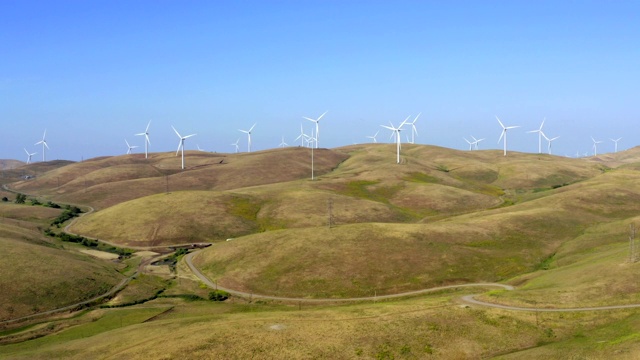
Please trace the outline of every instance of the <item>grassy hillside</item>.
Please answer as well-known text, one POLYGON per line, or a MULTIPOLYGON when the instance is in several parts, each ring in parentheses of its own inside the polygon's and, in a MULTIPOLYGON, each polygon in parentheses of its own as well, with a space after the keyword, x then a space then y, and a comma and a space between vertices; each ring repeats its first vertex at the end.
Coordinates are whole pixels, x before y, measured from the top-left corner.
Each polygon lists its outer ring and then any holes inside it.
MULTIPOLYGON (((287 148, 250 153, 228 154, 207 153, 198 151, 189 151, 185 153, 186 171, 180 171, 180 158, 173 153, 154 153, 147 160, 139 154, 93 159, 49 172, 35 179, 15 183, 11 185, 14 190, 49 196, 63 202, 87 204, 99 208, 105 208, 125 201, 168 191, 195 190, 225 190, 288 181, 310 177, 310 149, 302 148, 287 148)), ((315 152, 315 166, 316 174, 328 173, 347 157, 342 152, 320 149, 315 152)))
POLYGON ((204 302, 182 303, 155 301, 142 307, 96 311, 74 321, 76 325, 47 337, 0 347, 0 356, 13 359, 58 359, 121 358, 134 359, 191 357, 201 359, 270 359, 275 358, 298 359, 314 358, 329 359, 420 359, 424 358, 453 359, 493 358, 498 355, 514 354, 513 358, 529 354, 528 358, 566 359, 577 353, 591 359, 633 359, 633 353, 640 349, 632 330, 638 326, 638 316, 628 311, 605 314, 543 314, 538 317, 528 313, 466 308, 455 303, 455 299, 464 293, 455 292, 397 301, 347 305, 338 307, 288 307, 264 304, 212 304, 204 302))
POLYGON ((0 237, 0 249, 3 255, 3 260, 0 266, 0 270, 4 275, 0 280, 0 304, 0 321, 20 317, 61 307, 92 298, 106 292, 118 283, 121 278, 112 265, 94 259, 84 255, 69 253, 63 250, 29 243, 18 240, 0 237))

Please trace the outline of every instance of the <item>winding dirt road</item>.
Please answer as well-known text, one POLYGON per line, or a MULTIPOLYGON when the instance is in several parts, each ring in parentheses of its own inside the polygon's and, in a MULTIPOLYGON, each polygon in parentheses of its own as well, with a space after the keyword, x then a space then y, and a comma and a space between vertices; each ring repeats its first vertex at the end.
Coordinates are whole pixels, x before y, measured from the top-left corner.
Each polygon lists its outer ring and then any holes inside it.
MULTIPOLYGON (((471 287, 496 287, 511 291, 515 289, 512 285, 493 283, 475 283, 443 286, 395 294, 354 298, 296 298, 254 294, 221 287, 213 282, 203 274, 193 263, 193 258, 198 252, 193 252, 188 254, 184 258, 186 263, 193 273, 205 284, 211 288, 222 290, 239 297, 254 299, 264 299, 294 302, 317 303, 353 302, 362 301, 372 301, 405 297, 443 290, 464 288, 471 287)), ((593 307, 563 308, 531 308, 503 305, 485 302, 475 299, 476 295, 467 295, 460 298, 461 302, 473 305, 516 311, 545 312, 570 312, 593 311, 612 310, 636 308, 640 308, 640 304, 617 305, 593 307)))

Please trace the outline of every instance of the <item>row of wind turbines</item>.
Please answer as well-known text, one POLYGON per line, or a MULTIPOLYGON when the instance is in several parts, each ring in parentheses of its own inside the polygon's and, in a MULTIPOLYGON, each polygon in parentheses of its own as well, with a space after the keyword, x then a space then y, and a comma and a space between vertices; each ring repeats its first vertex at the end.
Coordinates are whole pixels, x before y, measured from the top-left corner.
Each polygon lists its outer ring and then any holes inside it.
MULTIPOLYGON (((389 125, 379 125, 382 127, 391 130, 390 140, 395 136, 396 148, 396 163, 400 163, 401 139, 400 132, 404 130, 404 126, 411 126, 411 138, 407 135, 407 143, 415 144, 415 137, 418 133, 416 123, 422 113, 420 113, 409 123, 410 115, 396 127, 390 120, 389 125)), ((320 120, 328 113, 326 111, 315 119, 303 116, 303 119, 313 122, 315 126, 310 135, 304 133, 302 123, 300 135, 294 141, 301 140, 301 146, 314 147, 317 149, 319 145, 319 126, 320 120)), ((538 152, 542 154, 542 137, 547 141, 547 152, 551 155, 551 143, 559 138, 559 136, 550 138, 542 131, 546 120, 545 118, 538 129, 527 131, 527 133, 538 133, 538 152)), ((171 127, 179 139, 178 147, 176 152, 176 156, 181 152, 181 168, 185 169, 184 148, 185 140, 197 134, 193 134, 182 136, 172 124, 171 127)), ((507 156, 507 135, 508 131, 521 126, 505 126, 503 122, 496 116, 498 122, 502 129, 498 142, 503 141, 503 155, 507 156)), ((149 132, 151 121, 149 121, 144 131, 133 135, 138 136, 144 136, 145 158, 148 158, 150 139, 149 132)), ((247 151, 251 153, 251 134, 258 123, 254 123, 248 130, 240 129, 237 130, 247 135, 247 151)), ((45 129, 42 139, 34 145, 42 145, 42 159, 46 162, 46 152, 49 148, 46 139, 46 131, 45 129)), ((477 139, 472 135, 473 142, 464 137, 463 139, 469 146, 469 150, 478 150, 478 145, 485 138, 477 139)), ((593 143, 593 155, 597 156, 597 146, 603 142, 590 137, 593 143)), ((138 146, 130 144, 125 137, 125 142, 127 146, 127 154, 131 154, 133 149, 137 148, 138 146)), ((31 153, 25 148, 25 152, 27 155, 27 164, 31 163, 32 157, 38 153, 31 153)), ((239 147, 240 137, 236 142, 231 144, 235 149, 235 153, 239 152, 239 147)), ((618 143, 622 138, 611 139, 615 144, 615 153, 618 149, 618 143)), ((378 130, 375 135, 366 137, 377 143, 378 130)), ((288 146, 283 137, 279 147, 283 147, 288 146)), ((198 150, 205 151, 200 148, 198 145, 198 150)))

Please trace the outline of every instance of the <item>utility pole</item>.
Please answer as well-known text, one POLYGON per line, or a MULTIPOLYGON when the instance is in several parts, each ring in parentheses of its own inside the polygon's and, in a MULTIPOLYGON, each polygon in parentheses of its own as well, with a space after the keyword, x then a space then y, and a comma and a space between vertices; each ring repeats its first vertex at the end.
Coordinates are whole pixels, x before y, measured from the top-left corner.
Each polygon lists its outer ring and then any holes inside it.
POLYGON ((637 257, 636 252, 637 252, 635 244, 635 237, 636 231, 635 224, 630 224, 629 245, 630 254, 629 255, 629 261, 630 263, 634 263, 637 261, 637 257))
POLYGON ((331 228, 332 228, 333 222, 333 216, 332 212, 333 206, 333 202, 332 198, 329 198, 328 203, 328 227, 331 228))

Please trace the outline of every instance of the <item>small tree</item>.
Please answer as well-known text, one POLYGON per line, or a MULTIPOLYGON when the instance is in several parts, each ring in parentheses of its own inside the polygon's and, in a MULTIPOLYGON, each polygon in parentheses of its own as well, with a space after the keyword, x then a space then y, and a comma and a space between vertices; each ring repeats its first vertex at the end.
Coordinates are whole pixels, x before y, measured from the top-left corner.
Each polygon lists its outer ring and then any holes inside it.
POLYGON ((2 198, 2 202, 8 202, 8 198, 6 196, 2 198))
POLYGON ((24 204, 26 200, 26 195, 19 193, 16 196, 15 203, 18 204, 24 204))

